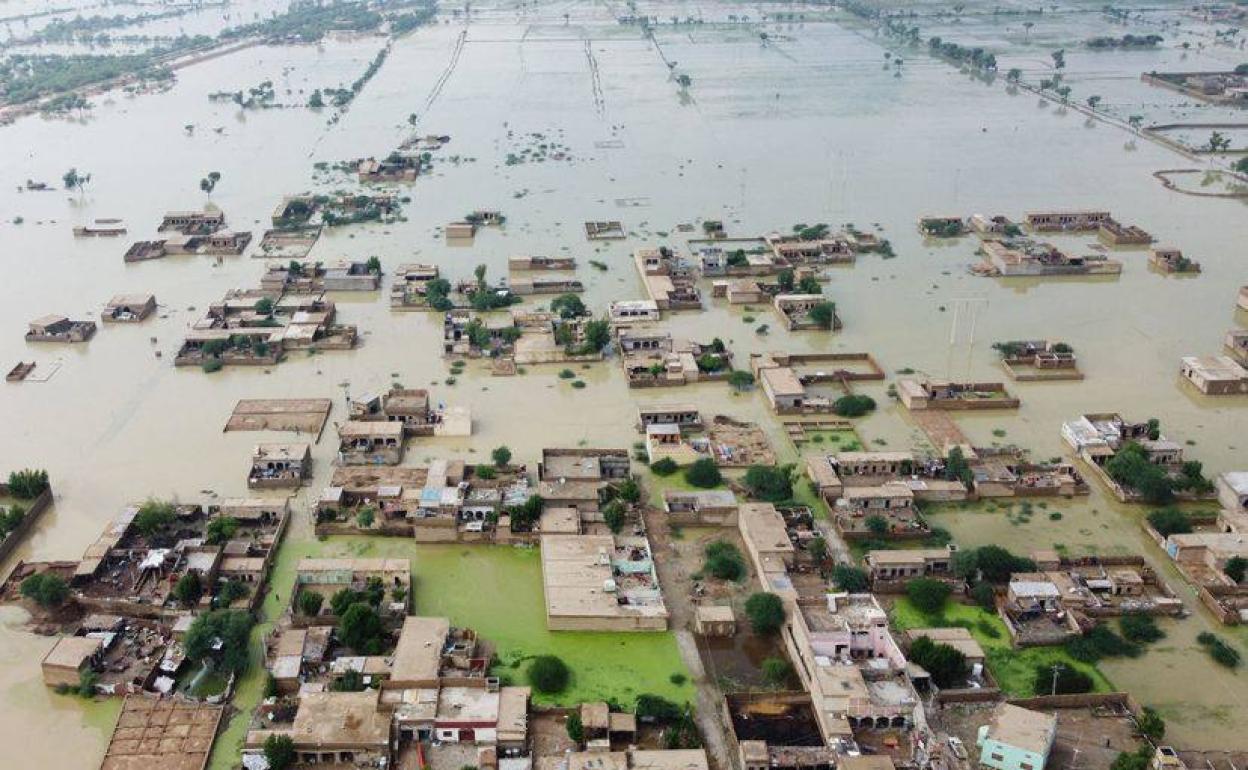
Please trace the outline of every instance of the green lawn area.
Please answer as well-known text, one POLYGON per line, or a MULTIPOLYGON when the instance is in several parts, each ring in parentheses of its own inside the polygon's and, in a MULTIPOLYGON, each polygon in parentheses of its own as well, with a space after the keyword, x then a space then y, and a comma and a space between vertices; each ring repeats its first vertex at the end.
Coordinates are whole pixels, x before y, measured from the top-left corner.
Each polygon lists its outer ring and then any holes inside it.
POLYGON ((1008 631, 1003 621, 996 615, 977 606, 948 602, 940 616, 927 615, 918 609, 904 596, 896 600, 890 613, 893 627, 899 631, 915 628, 960 626, 968 629, 984 650, 989 670, 1003 691, 1014 697, 1027 697, 1037 694, 1032 687, 1035 666, 1061 663, 1084 672, 1093 679, 1095 692, 1112 692, 1112 684, 1096 666, 1075 660, 1063 647, 1034 647, 1017 649, 1012 647, 1008 631))
MULTIPOLYGON (((668 491, 699 491, 703 489, 687 483, 684 478, 684 471, 687 466, 682 466, 679 470, 669 476, 662 476, 651 471, 645 477, 643 481, 643 489, 648 490, 650 504, 659 508, 663 508, 663 492, 668 491)), ((726 477, 728 472, 724 472, 726 477)))
POLYGON ((839 430, 833 429, 829 430, 806 430, 805 434, 808 440, 799 446, 803 450, 817 450, 828 453, 859 451, 863 451, 863 443, 855 431, 851 429, 839 430))
POLYGON ((414 614, 448 616, 453 625, 473 628, 485 640, 494 644, 501 663, 497 673, 519 684, 524 683, 524 663, 531 655, 551 653, 562 658, 574 674, 570 688, 554 697, 533 694, 536 703, 568 705, 595 700, 613 700, 628 708, 639 694, 652 693, 682 703, 693 699, 692 684, 675 685, 669 680, 674 673, 689 678, 672 633, 622 633, 548 632, 546 625, 539 550, 501 546, 421 545, 401 538, 344 536, 282 544, 261 612, 263 622, 252 632, 253 664, 240 680, 232 703, 240 710, 228 723, 214 745, 209 770, 229 770, 237 766, 251 713, 262 697, 267 674, 263 666, 263 635, 288 606, 298 560, 311 556, 410 558, 413 568, 414 614))

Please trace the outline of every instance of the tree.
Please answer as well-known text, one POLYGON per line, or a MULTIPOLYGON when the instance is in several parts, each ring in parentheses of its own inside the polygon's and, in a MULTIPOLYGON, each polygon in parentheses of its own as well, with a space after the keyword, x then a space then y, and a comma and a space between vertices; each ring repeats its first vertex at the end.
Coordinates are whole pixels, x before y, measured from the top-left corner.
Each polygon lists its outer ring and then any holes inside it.
POLYGON ((560 658, 553 655, 546 654, 535 656, 532 660, 527 671, 527 677, 529 682, 536 691, 542 694, 556 694, 566 689, 571 680, 571 673, 565 662, 560 658))
POLYGON ((60 576, 47 572, 31 575, 23 580, 20 587, 20 592, 22 596, 33 601, 42 608, 49 609, 61 606, 69 596, 68 585, 60 576))
POLYGON ((630 477, 620 483, 616 489, 616 493, 618 498, 629 504, 635 504, 641 501, 641 489, 637 482, 634 478, 630 477))
POLYGON ((1098 106, 1102 100, 1102 97, 1098 95, 1092 95, 1087 98, 1086 103, 1093 111, 1097 110, 1098 106))
POLYGON ((1138 721, 1138 726, 1142 734, 1154 741, 1159 741, 1165 736, 1166 726, 1164 720, 1153 708, 1145 706, 1138 721))
POLYGON ((504 468, 508 466, 512 458, 512 451, 505 445, 501 445, 492 450, 491 456, 495 466, 500 468, 504 468))
POLYGON ((693 486, 701 488, 712 488, 722 484, 722 474, 713 459, 703 456, 687 467, 684 472, 685 481, 693 486))
POLYGON ((834 303, 827 301, 823 301, 815 304, 809 309, 809 316, 812 322, 816 323, 821 328, 829 330, 833 328, 836 315, 834 303))
POLYGON ((602 510, 604 521, 612 533, 618 534, 622 530, 626 520, 626 514, 624 505, 620 500, 616 499, 608 503, 602 510))
POLYGON ((48 474, 46 470, 25 469, 25 470, 10 472, 8 479, 9 494, 15 498, 23 500, 30 500, 43 493, 49 486, 48 474))
POLYGON ((825 538, 821 536, 817 536, 810 541, 806 549, 817 566, 824 563, 828 556, 828 547, 825 538))
POLYGON ((1094 683, 1090 676, 1068 665, 1058 663, 1053 665, 1041 664, 1035 667, 1033 677, 1033 691, 1038 695, 1061 694, 1073 694, 1084 693, 1092 691, 1094 683))
POLYGON ((609 321, 605 319, 595 319, 586 322, 582 329, 584 342, 580 352, 584 354, 594 354, 604 349, 611 342, 611 329, 609 321))
POLYGON ((869 587, 869 581, 868 574, 862 569, 846 564, 838 564, 833 568, 832 581, 840 590, 850 593, 862 593, 867 591, 869 587))
POLYGON ((72 168, 62 176, 65 189, 75 189, 82 193, 85 187, 91 181, 91 174, 82 174, 78 172, 76 168, 72 168))
POLYGON ((379 275, 382 273, 382 264, 379 256, 374 255, 369 257, 366 263, 366 269, 370 274, 379 275))
POLYGON ((148 499, 139 509, 132 522, 132 526, 142 535, 149 538, 174 522, 176 509, 172 503, 152 499, 148 499))
POLYGON ((1242 174, 1248 174, 1248 157, 1244 157, 1236 161, 1232 166, 1233 170, 1242 174))
POLYGON ((790 268, 785 268, 778 273, 777 278, 777 282, 782 292, 787 293, 791 293, 794 289, 796 282, 794 271, 790 268))
POLYGON ((680 706, 660 696, 649 694, 640 694, 636 700, 634 712, 638 720, 644 722, 657 722, 666 723, 674 721, 680 718, 683 712, 680 706))
POLYGON ((1011 68, 1006 75, 1007 82, 1013 83, 1017 83, 1021 80, 1022 72, 1020 68, 1011 68))
POLYGON ((375 510, 370 506, 366 506, 359 511, 356 517, 356 521, 358 526, 363 529, 371 528, 375 522, 375 510))
POLYGON ((1129 641, 1136 643, 1149 643, 1157 641, 1165 637, 1165 633, 1160 628, 1153 617, 1145 614, 1134 613, 1123 616, 1119 622, 1123 637, 1129 641))
POLYGON ((918 578, 908 582, 905 587, 907 597, 914 606, 925 614, 933 615, 940 612, 951 594, 952 589, 947 583, 929 578, 918 578))
POLYGON ((785 609, 780 597, 775 594, 767 592, 759 592, 753 594, 747 599, 744 608, 752 629, 756 634, 767 635, 776 633, 784 623, 785 617, 785 609))
POLYGON ((822 294, 822 288, 818 280, 813 275, 804 275, 799 281, 797 287, 798 292, 804 294, 822 294))
POLYGON ((744 370, 734 370, 728 374, 727 381, 734 390, 743 391, 753 386, 755 380, 753 374, 744 370))
POLYGON ((199 185, 201 190, 210 196, 221 177, 220 172, 212 171, 205 177, 201 179, 199 185))
POLYGON ((218 609, 196 617, 188 630, 184 642, 187 658, 193 664, 200 663, 211 657, 217 659, 219 666, 226 671, 239 674, 246 670, 250 662, 248 640, 254 621, 249 613, 240 610, 218 609))
POLYGON ((947 688, 963 685, 969 673, 969 668, 964 653, 947 644, 934 642, 926 636, 921 636, 912 643, 907 657, 928 672, 938 687, 947 688))
POLYGON ((1174 497, 1172 484, 1165 470, 1150 461, 1145 450, 1137 442, 1129 442, 1105 463, 1105 470, 1113 480, 1124 487, 1137 493, 1146 502, 1164 504, 1170 502, 1174 497))
POLYGON ((889 533, 890 527, 888 520, 882 514, 871 514, 865 518, 865 524, 868 530, 875 536, 884 536, 889 533))
POLYGON ((337 628, 337 635, 344 644, 356 652, 368 655, 380 654, 382 648, 381 639, 383 632, 382 620, 375 609, 366 602, 355 602, 341 615, 337 628))
POLYGON ((188 572, 182 575, 175 584, 173 591, 174 597, 183 605, 188 607, 193 606, 202 598, 202 587, 196 574, 188 572))
POLYGON ((703 570, 716 579, 732 581, 740 580, 746 573, 746 565, 744 557, 736 546, 728 542, 720 540, 708 544, 704 550, 704 561, 703 570))
POLYGON ((570 319, 582 316, 589 315, 588 311, 582 300, 577 294, 571 293, 567 293, 559 296, 550 302, 550 311, 558 313, 561 318, 566 319, 570 319))
POLYGON ((1054 65, 1054 68, 1060 70, 1065 68, 1064 49, 1060 49, 1052 52, 1050 55, 1054 65))
POLYGON ((579 710, 573 710, 568 716, 565 725, 569 739, 578 747, 584 742, 584 729, 579 710))
POLYGON ((240 526, 239 520, 230 516, 218 516, 209 522, 205 530, 206 539, 209 544, 222 544, 232 539, 240 526))
POLYGON ((793 497, 792 482, 793 465, 773 466, 754 465, 748 468, 742 480, 745 486, 753 497, 765 501, 774 503, 787 501, 793 497))
POLYGON ((1236 584, 1240 584, 1244 582, 1245 574, 1248 569, 1248 560, 1241 556, 1236 556, 1229 559, 1224 566, 1224 574, 1236 584))
POLYGON ((305 590, 300 593, 298 599, 298 608, 300 613, 308 617, 315 617, 319 614, 324 601, 324 596, 316 591, 305 590))
POLYGON ((971 597, 975 602, 979 606, 987 611, 991 612, 995 610, 995 592, 991 584, 986 582, 978 582, 973 585, 971 589, 971 597))
POLYGON ((859 417, 874 411, 877 405, 874 399, 865 395, 856 394, 839 397, 833 404, 833 410, 838 416, 847 417, 859 417))
POLYGON ((261 297, 255 304, 253 308, 257 314, 267 317, 272 316, 275 306, 274 301, 268 297, 261 297))
POLYGON ((315 89, 311 95, 307 103, 307 106, 312 109, 322 109, 325 105, 324 100, 320 89, 315 89))
POLYGON ((1207 151, 1215 153, 1223 152, 1229 149, 1231 144, 1231 140, 1220 132, 1215 130, 1211 134, 1206 146, 1207 151))
POLYGON ((772 687, 778 687, 784 685, 787 681, 792 672, 792 666, 785 659, 778 657, 769 657, 763 660, 760 668, 765 682, 772 687))
POLYGON ((975 554, 976 564, 986 580, 995 583, 1005 583, 1014 572, 1030 572, 1035 570, 1035 564, 1032 560, 1022 557, 1017 557, 1004 548, 994 545, 988 545, 977 549, 975 554))
POLYGON ((659 476, 669 476, 679 470, 679 465, 670 457, 664 457, 650 464, 650 468, 652 472, 659 476))
POLYGON ((290 736, 282 734, 271 734, 264 740, 263 751, 269 770, 285 770, 294 764, 296 756, 293 740, 290 736))
POLYGON ((969 489, 972 485, 974 478, 973 474, 960 446, 955 446, 949 450, 945 462, 944 475, 946 479, 951 481, 956 480, 961 482, 969 489))

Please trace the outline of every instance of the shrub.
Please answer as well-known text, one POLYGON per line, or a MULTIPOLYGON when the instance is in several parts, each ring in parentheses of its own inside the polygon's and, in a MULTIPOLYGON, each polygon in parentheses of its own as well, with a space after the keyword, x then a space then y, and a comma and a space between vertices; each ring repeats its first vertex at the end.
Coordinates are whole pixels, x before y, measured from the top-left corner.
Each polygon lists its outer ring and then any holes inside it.
POLYGON ((745 560, 739 549, 734 545, 725 541, 716 541, 706 546, 704 553, 705 558, 703 570, 718 579, 734 581, 739 580, 746 574, 745 560))
POLYGON ((529 682, 536 691, 543 694, 553 694, 561 692, 566 689, 570 681, 571 673, 566 664, 559 657, 552 655, 538 655, 532 659, 527 671, 527 677, 529 682))
POLYGON ((214 373, 224 369, 224 364, 219 358, 212 358, 201 363, 201 370, 205 373, 214 373))
POLYGON ((745 612, 754 632, 758 634, 768 635, 777 632, 783 624, 785 617, 785 610, 781 599, 775 594, 764 592, 759 592, 750 596, 745 603, 745 612))
POLYGON ((908 582, 905 587, 907 596, 912 604, 924 614, 937 614, 944 606, 952 590, 949 585, 941 581, 928 578, 918 578, 908 582))
POLYGON ((33 601, 41 607, 46 608, 60 607, 69 596, 68 586, 64 580, 57 575, 49 573, 37 573, 26 578, 21 582, 20 591, 22 596, 33 601))
POLYGON ((1126 640, 1111 630, 1108 626, 1098 625, 1082 636, 1068 641, 1065 646, 1072 657, 1085 662, 1094 662, 1105 657, 1138 657, 1141 653, 1139 646, 1126 640))
POLYGON ((474 467, 474 473, 479 479, 486 480, 491 480, 496 478, 496 471, 494 466, 484 464, 480 464, 474 467))
POLYGON ((1234 582, 1239 584, 1244 582, 1245 574, 1248 570, 1248 560, 1240 556, 1236 556, 1229 559, 1226 563, 1224 569, 1224 574, 1234 582))
POLYGON ((754 385, 755 379, 752 373, 742 370, 734 370, 728 376, 728 382, 733 389, 740 391, 748 389, 754 385))
POLYGON ((792 667, 785 659, 778 657, 769 657, 762 661, 761 668, 763 678, 766 683, 774 687, 778 687, 785 684, 792 672, 792 667))
POLYGON ((684 474, 685 481, 693 486, 701 488, 714 488, 722 483, 722 474, 712 459, 704 457, 697 460, 685 469, 684 474))
POLYGON ((868 575, 864 570, 850 565, 839 564, 834 567, 831 578, 838 589, 851 593, 858 593, 865 592, 869 585, 868 575))
POLYGON ((246 583, 238 579, 230 579, 219 589, 216 598, 218 606, 227 607, 237 600, 246 597, 250 594, 250 589, 246 583))
POLYGON ((671 475, 680 469, 678 465, 671 457, 664 457, 657 461, 650 464, 650 469, 657 475, 666 477, 671 475))
POLYGON ((1161 716, 1152 708, 1145 706, 1138 721, 1139 729, 1144 735, 1154 741, 1159 741, 1164 738, 1166 727, 1165 723, 1161 716))

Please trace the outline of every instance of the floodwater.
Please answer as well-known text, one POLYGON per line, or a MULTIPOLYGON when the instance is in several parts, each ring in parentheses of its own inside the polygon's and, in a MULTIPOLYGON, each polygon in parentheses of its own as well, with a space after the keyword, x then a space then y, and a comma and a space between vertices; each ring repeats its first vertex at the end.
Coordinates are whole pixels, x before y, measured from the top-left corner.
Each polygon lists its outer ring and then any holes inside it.
MULTIPOLYGON (((143 96, 103 95, 82 119, 26 118, 0 130, 0 269, 8 280, 0 307, 0 366, 33 359, 48 381, 6 385, 0 397, 0 468, 46 467, 58 499, 15 558, 75 558, 125 503, 152 495, 185 499, 243 495, 250 447, 283 435, 222 434, 225 419, 239 397, 332 397, 338 422, 343 398, 400 382, 473 409, 476 434, 468 439, 425 441, 408 449, 409 463, 442 456, 483 457, 500 443, 531 464, 545 445, 631 445, 637 404, 675 399, 764 424, 786 457, 794 454, 759 393, 734 396, 722 385, 630 393, 614 360, 578 372, 588 387, 575 391, 553 365, 498 379, 476 362, 449 387, 436 316, 390 313, 386 294, 338 296, 340 320, 360 326, 363 344, 356 351, 293 356, 271 371, 174 369, 171 359, 187 326, 225 290, 257 284, 263 260, 176 257, 126 266, 120 258, 130 240, 151 237, 163 211, 202 206, 199 178, 218 170, 222 178, 211 198, 234 228, 260 232, 283 194, 355 188, 351 177, 313 170, 313 164, 387 153, 409 134, 408 115, 417 114, 417 132, 452 136, 433 175, 412 184, 402 223, 347 227, 324 236, 311 257, 436 262, 453 281, 482 263, 498 278, 511 254, 576 255, 590 307, 641 295, 629 251, 644 244, 684 245, 678 224, 721 218, 733 236, 787 229, 799 222, 879 228, 897 249, 895 260, 866 255, 852 268, 833 271, 828 290, 846 324, 841 334, 785 333, 766 309, 730 308, 719 299, 669 322, 679 337, 724 339, 740 358, 766 349, 871 351, 889 372, 908 367, 937 376, 1001 379, 990 344, 997 340, 1046 337, 1073 344, 1088 378, 1080 383, 1012 385, 1024 402, 1017 412, 955 418, 975 442, 1014 441, 1042 458, 1063 454, 1059 423, 1082 412, 1116 410, 1138 418, 1154 416, 1211 474, 1248 466, 1243 447, 1248 398, 1208 399, 1185 387, 1176 374, 1180 355, 1217 353, 1225 330, 1248 321, 1234 310, 1248 236, 1244 203, 1167 192, 1150 174, 1193 162, 1119 129, 968 76, 822 8, 792 6, 807 22, 768 25, 770 43, 762 45, 755 25, 721 23, 759 7, 715 4, 642 4, 641 11, 661 18, 656 46, 614 20, 621 7, 563 3, 475 5, 469 23, 451 17, 396 42, 385 65, 339 120, 300 107, 311 89, 353 82, 385 42, 369 36, 298 47, 258 47, 182 69, 170 90, 143 96), (1003 281, 970 276, 975 241, 924 242, 913 224, 921 214, 1007 214, 1048 207, 1105 207, 1203 263, 1200 278, 1174 281, 1146 269, 1146 251, 1121 252, 1125 272, 1114 280, 1003 281), (113 293, 155 292, 161 315, 140 325, 102 328, 86 346, 27 345, 21 337, 27 321, 50 312, 93 319, 113 293), (485 230, 470 248, 445 246, 438 228, 476 208, 500 208, 509 220, 503 231, 485 230), (242 111, 207 94, 249 88, 272 79, 284 109, 242 111), (544 140, 568 145, 572 160, 506 166, 505 157, 544 140), (621 219, 634 237, 612 245, 586 243, 581 227, 589 219, 621 219), (70 166, 93 175, 85 192, 18 192, 27 178, 55 184, 70 166), (72 225, 123 217, 131 232, 122 239, 73 239, 72 225), (901 77, 883 68, 885 51, 905 50, 901 77), (686 93, 674 83, 665 59, 694 80, 686 93), (701 14, 705 25, 672 27, 665 20, 701 14)), ((1195 616, 1167 626, 1171 637, 1142 659, 1104 666, 1113 683, 1167 713, 1170 740, 1182 747, 1243 748, 1244 676, 1216 668, 1190 642, 1210 621, 1182 588, 1195 616)), ((0 614, 0 737, 38 767, 94 767, 105 745, 114 707, 51 695, 40 684, 38 660, 50 641, 21 631, 22 619, 0 614)), ((1098 487, 1091 498, 1013 526, 1001 512, 946 512, 934 517, 963 544, 1137 550, 1161 565, 1161 554, 1138 533, 1140 511, 1112 503, 1098 487)), ((1127 115, 1136 101, 1175 102, 1174 95, 1138 84, 1138 69, 1180 57, 1165 47, 1156 53, 1070 53, 1067 80, 1120 82, 1127 115)), ((885 406, 858 426, 868 446, 910 447, 920 435, 878 385, 863 389, 885 406)), ((1040 73, 1051 41, 1072 48, 1087 35, 1124 32, 1093 13, 1045 21, 1045 47, 1022 53, 1040 73)), ((316 478, 297 501, 291 548, 307 547, 307 502, 330 476, 333 425, 315 448, 316 478)), ((993 33, 1005 69, 1016 33, 993 33)), ((1068 236, 1061 243, 1082 248, 1091 239, 1068 236)))

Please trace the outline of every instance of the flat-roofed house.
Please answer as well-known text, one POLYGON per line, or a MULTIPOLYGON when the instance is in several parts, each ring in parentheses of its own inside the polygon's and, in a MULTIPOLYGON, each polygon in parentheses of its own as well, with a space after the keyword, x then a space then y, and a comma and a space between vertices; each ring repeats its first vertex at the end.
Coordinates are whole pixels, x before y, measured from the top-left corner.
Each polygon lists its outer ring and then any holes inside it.
POLYGON ((785 572, 796 560, 796 549, 788 534, 787 527, 780 512, 771 503, 745 503, 738 507, 738 524, 746 549, 760 574, 772 572, 785 572))
POLYGON ((1181 358, 1180 374, 1204 394, 1216 396, 1248 393, 1248 371, 1230 357, 1218 355, 1197 357, 1191 356, 1181 358))
POLYGON ((867 553, 864 560, 872 580, 907 580, 920 577, 939 577, 949 575, 953 551, 949 548, 937 549, 894 549, 872 550, 867 553))
POLYGON ((66 686, 75 688, 79 686, 82 674, 91 668, 104 648, 103 638, 79 636, 67 636, 59 638, 52 648, 43 658, 41 664, 43 678, 46 685, 52 687, 66 686))
POLYGON ((419 688, 437 686, 442 666, 442 653, 451 629, 449 619, 441 617, 410 616, 405 618, 393 656, 391 675, 386 687, 419 688))
POLYGON ((97 326, 93 321, 74 321, 60 315, 47 315, 29 322, 25 339, 29 342, 57 342, 76 343, 88 341, 95 333, 97 326))
POLYGON ((143 320, 156 310, 156 297, 151 294, 120 294, 111 298, 101 315, 104 322, 138 322, 143 320))
POLYGON ((993 770, 1044 770, 1056 737, 1057 719, 1055 715, 1033 711, 1009 704, 1001 704, 997 708, 990 723, 979 728, 977 743, 981 750, 978 764, 993 770))
POLYGON ((248 478, 248 487, 254 489, 287 488, 298 488, 310 474, 311 466, 311 446, 306 443, 267 443, 256 445, 253 450, 251 468, 248 478))
POLYGON ((340 440, 338 456, 339 463, 343 465, 396 465, 402 460, 404 425, 400 422, 362 421, 351 420, 340 426, 338 431, 340 440))

